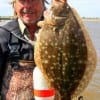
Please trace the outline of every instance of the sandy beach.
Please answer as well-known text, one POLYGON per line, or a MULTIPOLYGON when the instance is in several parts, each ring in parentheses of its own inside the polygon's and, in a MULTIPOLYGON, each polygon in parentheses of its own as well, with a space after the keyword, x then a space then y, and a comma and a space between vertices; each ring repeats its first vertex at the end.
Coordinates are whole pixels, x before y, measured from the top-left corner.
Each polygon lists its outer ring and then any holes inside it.
POLYGON ((82 97, 83 95, 83 100, 100 100, 100 92, 90 91, 92 90, 88 90, 84 92, 83 91, 82 97))

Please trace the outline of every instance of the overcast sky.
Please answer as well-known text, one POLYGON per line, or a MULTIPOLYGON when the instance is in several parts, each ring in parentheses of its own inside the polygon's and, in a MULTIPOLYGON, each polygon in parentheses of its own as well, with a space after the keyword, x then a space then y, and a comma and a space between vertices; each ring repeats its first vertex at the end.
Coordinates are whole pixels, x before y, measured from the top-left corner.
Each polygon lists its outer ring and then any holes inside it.
MULTIPOLYGON (((81 17, 100 17, 100 0, 68 0, 68 3, 77 10, 81 17)), ((11 7, 10 2, 12 0, 0 0, 0 16, 8 16, 13 15, 12 5, 11 7)), ((50 0, 46 0, 50 2, 52 1, 50 0)))

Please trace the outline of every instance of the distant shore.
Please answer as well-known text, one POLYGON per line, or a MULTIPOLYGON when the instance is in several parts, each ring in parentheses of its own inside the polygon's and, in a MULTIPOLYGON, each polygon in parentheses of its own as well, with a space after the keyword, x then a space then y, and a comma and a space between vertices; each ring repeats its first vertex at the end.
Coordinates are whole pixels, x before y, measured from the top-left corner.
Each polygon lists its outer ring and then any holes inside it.
MULTIPOLYGON (((100 21, 100 18, 99 17, 95 18, 91 18, 90 16, 90 18, 86 17, 82 17, 82 20, 85 21, 100 21)), ((14 19, 14 16, 0 16, 0 20, 9 20, 14 19)))
POLYGON ((100 18, 82 18, 83 21, 100 21, 100 18))

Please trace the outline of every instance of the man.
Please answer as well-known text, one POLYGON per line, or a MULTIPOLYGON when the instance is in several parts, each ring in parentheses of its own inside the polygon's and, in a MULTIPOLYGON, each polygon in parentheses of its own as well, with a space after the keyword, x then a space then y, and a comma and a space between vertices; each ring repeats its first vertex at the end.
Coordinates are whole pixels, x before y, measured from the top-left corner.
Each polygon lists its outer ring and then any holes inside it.
POLYGON ((35 33, 37 29, 38 31, 37 22, 42 19, 42 15, 45 8, 44 4, 45 0, 12 0, 12 2, 11 2, 13 6, 16 19, 11 21, 4 25, 0 27, 0 81, 1 91, 0 89, 1 95, 1 99, 4 100, 31 100, 33 99, 32 74, 35 65, 34 62, 33 54, 34 52, 33 45, 34 47, 35 33))

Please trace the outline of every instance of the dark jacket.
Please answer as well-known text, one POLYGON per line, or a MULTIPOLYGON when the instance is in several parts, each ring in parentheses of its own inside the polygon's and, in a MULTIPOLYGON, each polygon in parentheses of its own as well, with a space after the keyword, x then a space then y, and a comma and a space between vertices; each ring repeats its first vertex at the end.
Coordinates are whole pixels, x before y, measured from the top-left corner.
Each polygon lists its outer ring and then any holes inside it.
POLYGON ((3 82, 3 78, 5 74, 5 73, 7 66, 8 68, 7 63, 10 63, 11 67, 17 69, 15 68, 20 67, 17 64, 18 61, 21 60, 34 60, 33 52, 34 52, 33 46, 29 43, 28 42, 21 33, 18 22, 17 18, 16 20, 12 20, 5 24, 6 25, 0 26, 0 90, 1 92, 2 84, 4 84, 3 82))

